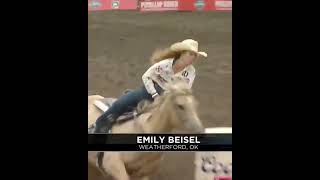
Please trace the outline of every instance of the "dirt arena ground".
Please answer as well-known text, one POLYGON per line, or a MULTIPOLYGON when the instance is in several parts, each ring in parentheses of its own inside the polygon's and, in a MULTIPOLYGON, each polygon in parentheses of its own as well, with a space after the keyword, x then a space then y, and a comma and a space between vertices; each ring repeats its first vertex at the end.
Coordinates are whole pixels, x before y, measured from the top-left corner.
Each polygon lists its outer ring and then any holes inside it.
MULTIPOLYGON (((89 52, 88 57, 88 95, 98 94, 107 97, 117 97, 126 89, 136 88, 142 84, 141 76, 147 69, 150 65, 148 60, 154 49, 158 47, 165 47, 173 43, 187 38, 191 38, 199 41, 200 49, 208 53, 208 58, 195 64, 197 75, 193 87, 194 95, 200 101, 199 115, 202 120, 205 127, 211 127, 232 126, 232 14, 223 12, 192 12, 146 13, 123 11, 103 11, 97 12, 89 13, 88 24, 88 48, 89 52)), ((160 173, 153 178, 155 180, 193 180, 193 167, 194 153, 189 152, 181 153, 169 152, 166 160, 160 173)), ((91 180, 98 180, 98 177, 91 180)))

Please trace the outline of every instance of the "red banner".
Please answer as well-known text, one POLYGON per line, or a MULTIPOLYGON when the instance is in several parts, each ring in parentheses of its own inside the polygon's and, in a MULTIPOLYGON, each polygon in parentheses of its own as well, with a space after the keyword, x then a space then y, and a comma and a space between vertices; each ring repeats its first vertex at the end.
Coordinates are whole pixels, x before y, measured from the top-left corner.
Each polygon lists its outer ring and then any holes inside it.
POLYGON ((228 11, 232 11, 232 0, 214 0, 215 5, 214 3, 215 10, 228 11))
POLYGON ((209 11, 214 9, 214 5, 213 1, 215 0, 180 0, 179 9, 179 10, 184 11, 209 11))
POLYGON ((140 10, 143 11, 175 11, 179 10, 179 2, 182 2, 178 0, 168 0, 164 1, 154 0, 145 0, 140 2, 140 10))
POLYGON ((232 11, 232 0, 141 0, 139 4, 140 6, 140 10, 143 11, 172 11, 170 10, 177 11, 212 11, 216 10, 220 11, 232 11))
POLYGON ((133 10, 137 9, 137 0, 88 0, 88 11, 92 11, 107 10, 119 9, 120 10, 133 10))
MULTIPOLYGON (((232 0, 139 0, 139 7, 141 11, 215 11, 213 10, 222 11, 232 11, 232 0)), ((136 10, 138 7, 138 0, 88 0, 88 11, 111 10, 117 10, 115 9, 124 10, 136 10)))

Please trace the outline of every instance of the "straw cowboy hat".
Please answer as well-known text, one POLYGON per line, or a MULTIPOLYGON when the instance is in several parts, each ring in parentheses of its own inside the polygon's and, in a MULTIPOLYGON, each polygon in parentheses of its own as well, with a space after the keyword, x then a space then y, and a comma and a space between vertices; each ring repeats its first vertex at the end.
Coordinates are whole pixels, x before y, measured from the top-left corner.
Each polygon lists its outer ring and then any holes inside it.
POLYGON ((173 51, 186 51, 184 50, 191 51, 197 53, 197 54, 202 56, 207 57, 207 53, 205 52, 199 52, 198 49, 198 42, 194 40, 190 39, 187 39, 181 42, 173 43, 175 44, 171 45, 170 49, 173 51))

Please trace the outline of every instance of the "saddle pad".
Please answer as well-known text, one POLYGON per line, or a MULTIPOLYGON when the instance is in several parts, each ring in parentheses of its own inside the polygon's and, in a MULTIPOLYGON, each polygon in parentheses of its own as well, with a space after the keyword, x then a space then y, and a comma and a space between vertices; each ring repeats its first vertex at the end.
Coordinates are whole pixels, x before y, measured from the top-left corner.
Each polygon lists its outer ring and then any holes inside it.
MULTIPOLYGON (((108 108, 118 99, 114 98, 103 98, 105 99, 95 101, 94 103, 96 107, 97 107, 104 112, 108 110, 108 108)), ((117 118, 117 122, 124 121, 131 119, 133 119, 137 114, 136 110, 133 109, 133 110, 126 112, 124 114, 117 118)))

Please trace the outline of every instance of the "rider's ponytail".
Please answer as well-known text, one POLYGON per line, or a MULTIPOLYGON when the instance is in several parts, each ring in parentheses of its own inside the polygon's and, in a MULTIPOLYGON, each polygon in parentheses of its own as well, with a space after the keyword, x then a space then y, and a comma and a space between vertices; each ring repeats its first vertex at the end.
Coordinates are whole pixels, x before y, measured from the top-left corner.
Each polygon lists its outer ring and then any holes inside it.
POLYGON ((166 59, 173 58, 178 59, 180 57, 181 53, 182 52, 176 52, 169 49, 171 48, 167 48, 161 49, 159 48, 155 50, 152 55, 150 59, 151 64, 154 64, 161 61, 166 59))

